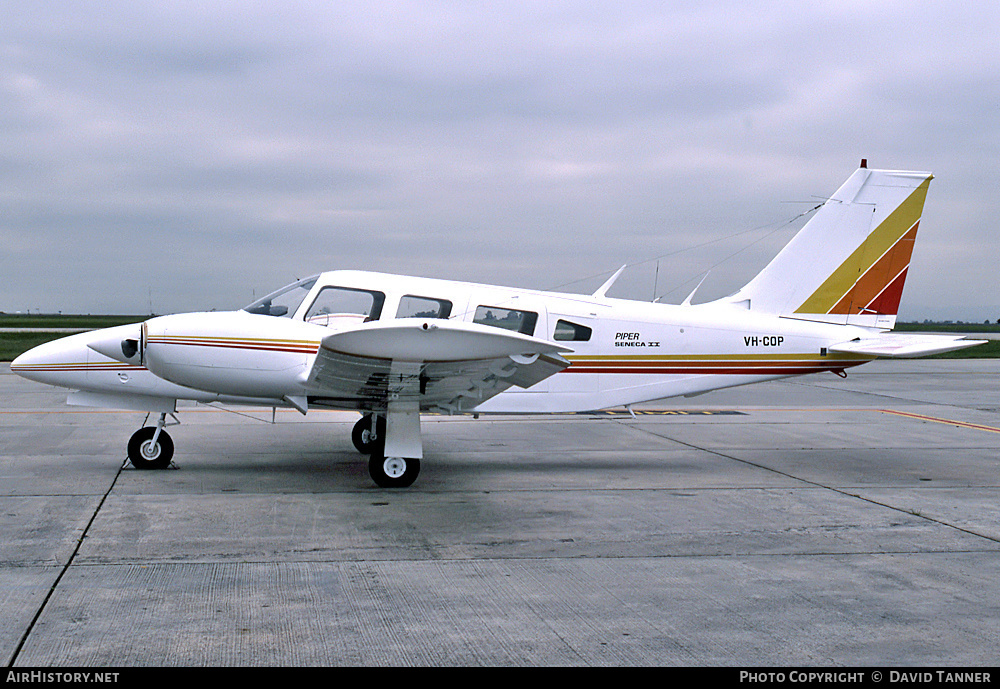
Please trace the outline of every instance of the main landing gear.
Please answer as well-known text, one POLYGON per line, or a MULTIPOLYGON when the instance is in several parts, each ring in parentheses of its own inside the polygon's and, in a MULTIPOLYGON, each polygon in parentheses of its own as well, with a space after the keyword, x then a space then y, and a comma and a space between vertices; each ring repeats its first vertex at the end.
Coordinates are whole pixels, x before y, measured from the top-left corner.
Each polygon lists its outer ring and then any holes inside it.
POLYGON ((373 453, 369 459, 369 473, 374 482, 382 488, 398 488, 409 487, 416 479, 420 469, 420 462, 418 458, 385 457, 381 450, 373 453))
POLYGON ((147 426, 140 429, 132 435, 128 443, 128 458, 131 464, 137 469, 165 469, 170 465, 174 451, 174 446, 171 437, 163 429, 167 425, 165 412, 160 417, 156 426, 147 426))
POLYGON ((412 485, 420 471, 420 460, 416 458, 386 456, 385 448, 386 440, 386 419, 383 415, 366 414, 356 423, 352 432, 352 439, 359 452, 370 455, 368 466, 370 476, 377 485, 383 488, 400 488, 412 485))

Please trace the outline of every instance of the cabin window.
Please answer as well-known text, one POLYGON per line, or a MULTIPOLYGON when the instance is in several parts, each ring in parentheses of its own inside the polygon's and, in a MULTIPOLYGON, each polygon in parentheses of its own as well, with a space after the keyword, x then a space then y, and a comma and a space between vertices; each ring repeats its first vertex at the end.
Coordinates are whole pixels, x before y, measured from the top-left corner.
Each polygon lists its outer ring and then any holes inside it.
POLYGON ((305 315, 305 321, 327 326, 347 325, 376 320, 380 317, 385 296, 382 292, 340 287, 323 287, 305 315))
POLYGON ((589 341, 592 334, 592 328, 560 319, 556 322, 553 339, 559 341, 589 341))
POLYGON ((505 329, 533 336, 538 316, 537 312, 523 311, 492 306, 479 306, 476 310, 474 322, 481 324, 505 329))
POLYGON ((401 298, 395 318, 421 318, 446 319, 450 316, 452 308, 452 301, 411 295, 407 295, 401 298))

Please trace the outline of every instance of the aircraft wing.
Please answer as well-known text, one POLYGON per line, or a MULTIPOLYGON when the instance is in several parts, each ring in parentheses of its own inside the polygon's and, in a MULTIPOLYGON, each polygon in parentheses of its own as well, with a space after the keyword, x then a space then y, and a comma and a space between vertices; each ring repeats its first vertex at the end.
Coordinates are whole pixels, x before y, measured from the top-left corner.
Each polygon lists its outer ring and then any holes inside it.
POLYGON ((962 349, 986 343, 986 340, 964 340, 963 336, 933 335, 914 333, 904 333, 888 332, 869 337, 855 339, 828 347, 829 351, 870 355, 892 358, 913 358, 962 349))
POLYGON ((570 365, 559 353, 573 351, 554 343, 501 329, 472 323, 414 318, 383 322, 373 322, 330 334, 323 339, 307 379, 311 403, 362 409, 385 409, 390 401, 405 401, 418 404, 422 411, 462 412, 471 409, 512 386, 528 388, 570 365))

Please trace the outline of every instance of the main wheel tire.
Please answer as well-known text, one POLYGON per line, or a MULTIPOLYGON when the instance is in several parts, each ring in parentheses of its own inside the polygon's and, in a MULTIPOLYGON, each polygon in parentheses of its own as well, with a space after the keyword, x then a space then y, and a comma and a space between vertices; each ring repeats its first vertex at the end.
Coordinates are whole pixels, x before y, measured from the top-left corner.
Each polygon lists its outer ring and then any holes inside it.
POLYGON ((164 469, 170 465, 174 451, 173 441, 166 432, 161 430, 155 445, 151 443, 156 431, 156 427, 144 427, 132 435, 128 444, 128 459, 136 469, 164 469))
POLYGON ((352 432, 352 441, 359 453, 372 455, 380 440, 385 438, 386 422, 383 416, 378 417, 376 423, 376 438, 371 438, 371 414, 367 414, 360 419, 355 425, 352 432))
POLYGON ((412 485, 420 471, 420 460, 415 458, 385 457, 380 451, 372 454, 369 463, 369 473, 376 484, 383 488, 400 488, 412 485))

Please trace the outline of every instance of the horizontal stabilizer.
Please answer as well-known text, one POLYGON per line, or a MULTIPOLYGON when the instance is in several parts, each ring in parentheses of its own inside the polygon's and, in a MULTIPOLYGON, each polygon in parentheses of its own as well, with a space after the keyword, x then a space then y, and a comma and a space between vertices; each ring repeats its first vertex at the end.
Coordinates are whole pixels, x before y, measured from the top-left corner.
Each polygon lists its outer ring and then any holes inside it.
POLYGON ((835 352, 868 355, 891 358, 914 358, 962 349, 986 343, 986 340, 967 340, 960 336, 933 335, 901 333, 883 333, 876 336, 856 339, 828 347, 830 351, 835 352))

